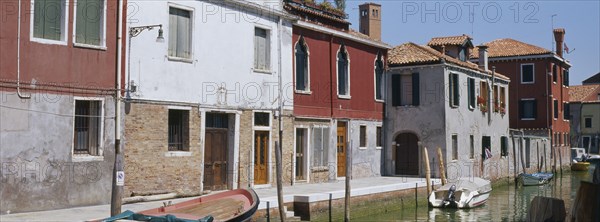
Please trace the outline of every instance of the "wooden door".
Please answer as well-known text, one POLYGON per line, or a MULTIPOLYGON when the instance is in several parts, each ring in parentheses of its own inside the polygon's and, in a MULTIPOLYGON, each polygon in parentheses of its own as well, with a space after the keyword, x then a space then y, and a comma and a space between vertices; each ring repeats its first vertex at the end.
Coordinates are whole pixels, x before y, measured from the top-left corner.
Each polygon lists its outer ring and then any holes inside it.
POLYGON ((396 144, 395 167, 396 165, 396 175, 418 175, 419 166, 418 147, 418 140, 417 136, 411 133, 404 133, 397 136, 395 140, 396 144))
POLYGON ((203 182, 204 180, 204 190, 227 190, 227 160, 228 154, 227 150, 228 146, 227 129, 207 129, 205 135, 205 152, 204 156, 205 164, 203 182))
POLYGON ((296 146, 295 151, 296 149, 295 168, 295 174, 296 180, 301 181, 306 180, 305 175, 305 154, 307 139, 306 137, 307 133, 307 129, 296 129, 296 146))
POLYGON ((346 134, 347 130, 345 122, 338 122, 337 133, 337 175, 338 177, 342 177, 346 176, 346 149, 347 151, 346 134))
POLYGON ((255 145, 254 154, 254 184, 268 184, 268 159, 269 131, 255 131, 255 137, 254 141, 255 145))

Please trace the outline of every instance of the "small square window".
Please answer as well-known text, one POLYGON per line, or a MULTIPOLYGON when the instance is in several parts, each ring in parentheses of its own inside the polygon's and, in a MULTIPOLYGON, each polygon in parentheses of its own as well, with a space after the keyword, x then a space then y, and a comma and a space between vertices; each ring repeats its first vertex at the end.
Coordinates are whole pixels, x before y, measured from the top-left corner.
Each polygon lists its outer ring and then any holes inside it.
POLYGON ((584 122, 585 128, 592 128, 592 118, 590 117, 585 117, 584 122))
POLYGON ((261 112, 258 112, 254 113, 254 125, 257 126, 266 126, 266 127, 270 126, 270 115, 269 113, 261 112))
POLYGON ((535 79, 534 74, 534 65, 532 64, 522 64, 521 67, 521 83, 534 83, 535 79))

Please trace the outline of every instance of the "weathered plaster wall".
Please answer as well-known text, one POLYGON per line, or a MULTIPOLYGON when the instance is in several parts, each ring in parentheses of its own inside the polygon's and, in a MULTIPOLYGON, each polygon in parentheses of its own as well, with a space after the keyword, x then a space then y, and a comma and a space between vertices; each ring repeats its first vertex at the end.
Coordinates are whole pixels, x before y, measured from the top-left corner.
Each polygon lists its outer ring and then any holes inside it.
MULTIPOLYGON (((409 70, 404 70, 394 69, 386 74, 386 81, 389 85, 391 81, 391 75, 398 74, 404 74, 408 75, 416 72, 420 73, 420 80, 421 98, 419 106, 400 106, 394 107, 391 102, 386 103, 386 115, 384 125, 386 134, 384 138, 385 152, 385 175, 395 175, 395 160, 396 152, 404 152, 395 146, 395 140, 398 135, 402 133, 411 133, 416 134, 420 142, 419 159, 414 161, 421 163, 419 167, 419 172, 424 175, 425 170, 422 164, 422 147, 427 147, 429 156, 433 160, 436 156, 437 148, 446 146, 445 116, 444 114, 446 103, 444 78, 441 77, 444 69, 440 66, 436 66, 409 70)), ((392 97, 391 86, 387 85, 387 100, 391 101, 392 97)))
POLYGON ((376 127, 383 126, 381 122, 357 120, 351 120, 349 126, 349 138, 352 142, 352 149, 350 150, 352 154, 352 178, 359 178, 381 176, 382 147, 376 147, 376 127), (366 137, 367 147, 359 147, 360 135, 360 125, 367 126, 366 137))
POLYGON ((72 154, 73 144, 73 121, 75 101, 73 96, 42 93, 31 93, 31 99, 19 99, 15 92, 0 92, 0 160, 2 164, 0 183, 0 213, 46 210, 89 205, 105 204, 109 203, 112 178, 112 169, 114 158, 114 129, 115 119, 114 100, 110 97, 93 97, 104 99, 103 133, 100 156, 96 157, 92 160, 85 160, 76 157, 72 154))

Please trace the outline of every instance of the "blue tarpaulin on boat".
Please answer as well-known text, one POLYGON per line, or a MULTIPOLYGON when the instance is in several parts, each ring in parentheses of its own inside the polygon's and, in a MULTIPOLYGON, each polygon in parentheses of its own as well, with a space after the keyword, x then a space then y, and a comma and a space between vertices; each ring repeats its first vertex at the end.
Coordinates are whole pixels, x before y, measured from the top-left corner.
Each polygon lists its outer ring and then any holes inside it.
POLYGON ((198 220, 182 219, 172 215, 160 216, 149 216, 132 212, 128 210, 118 215, 104 219, 103 222, 113 222, 119 220, 132 220, 137 221, 160 222, 211 222, 215 219, 211 216, 207 216, 198 220))

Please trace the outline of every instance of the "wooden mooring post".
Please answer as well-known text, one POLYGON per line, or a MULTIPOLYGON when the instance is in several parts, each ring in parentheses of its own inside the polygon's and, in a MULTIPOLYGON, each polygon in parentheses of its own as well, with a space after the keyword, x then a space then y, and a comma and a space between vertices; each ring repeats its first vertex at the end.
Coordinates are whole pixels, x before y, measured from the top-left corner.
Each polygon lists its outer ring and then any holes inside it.
POLYGON ((426 171, 426 176, 427 192, 428 196, 430 194, 432 190, 431 185, 431 180, 430 175, 431 173, 429 160, 428 156, 428 152, 426 147, 424 147, 423 150, 423 155, 426 171))
POLYGON ((565 221, 566 213, 564 201, 560 199, 538 196, 536 196, 530 204, 528 213, 527 214, 527 222, 548 221, 565 221))
POLYGON ((346 160, 346 166, 345 193, 345 203, 344 207, 345 211, 344 222, 349 222, 350 220, 350 208, 351 188, 351 184, 350 184, 352 176, 352 146, 353 144, 351 140, 348 147, 347 145, 346 160))
POLYGON ((439 167, 441 183, 442 186, 446 184, 445 170, 444 159, 442 153, 441 147, 438 147, 437 151, 439 160, 439 167))
POLYGON ((280 221, 285 222, 286 216, 285 212, 283 199, 282 182, 282 153, 279 141, 276 141, 275 144, 276 166, 276 176, 277 190, 278 204, 278 208, 280 216, 280 221))

